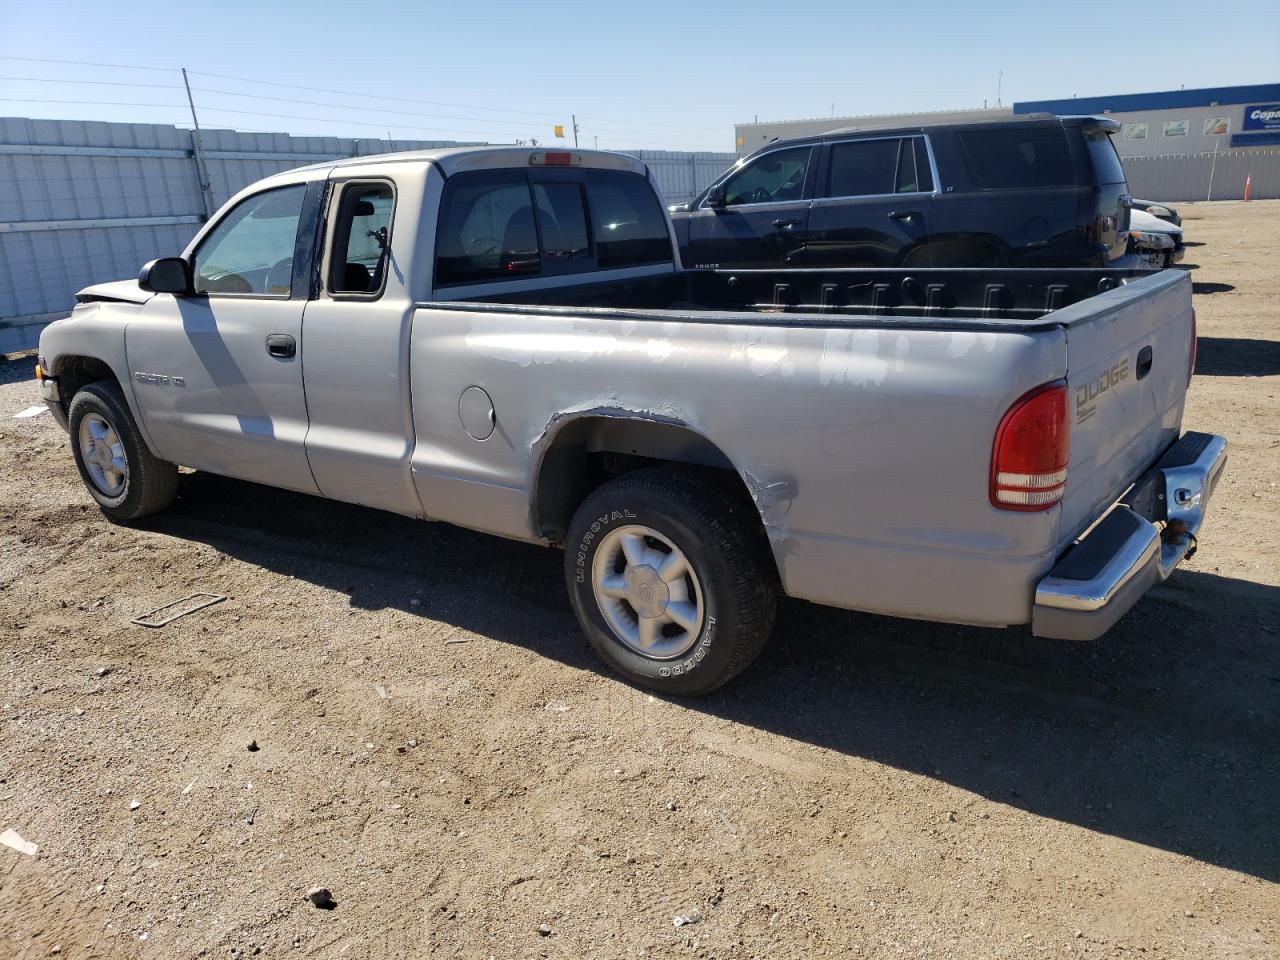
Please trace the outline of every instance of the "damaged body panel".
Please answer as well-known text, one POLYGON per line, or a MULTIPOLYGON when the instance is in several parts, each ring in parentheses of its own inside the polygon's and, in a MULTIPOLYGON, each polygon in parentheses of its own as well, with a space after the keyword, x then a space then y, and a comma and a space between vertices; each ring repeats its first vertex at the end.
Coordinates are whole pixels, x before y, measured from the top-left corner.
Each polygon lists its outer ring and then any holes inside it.
POLYGON ((1035 385, 1065 375, 1066 343, 1061 329, 1020 336, 933 330, 781 328, 524 313, 516 318, 424 303, 415 317, 415 329, 429 328, 433 335, 415 342, 411 364, 418 439, 414 457, 415 479, 428 516, 522 539, 539 538, 529 510, 543 460, 539 455, 573 419, 563 412, 582 408, 593 417, 674 425, 714 445, 740 477, 759 510, 787 593, 806 599, 883 612, 913 608, 918 615, 985 623, 1023 622, 1030 616, 1031 584, 1052 563, 1058 524, 1056 514, 1002 514, 985 507, 989 446, 973 439, 988 435, 1010 403, 1035 385), (459 444, 457 419, 428 416, 428 411, 448 408, 473 383, 492 396, 498 427, 487 441, 459 444), (949 573, 921 592, 919 573, 949 573), (941 464, 950 482, 938 483, 941 464))

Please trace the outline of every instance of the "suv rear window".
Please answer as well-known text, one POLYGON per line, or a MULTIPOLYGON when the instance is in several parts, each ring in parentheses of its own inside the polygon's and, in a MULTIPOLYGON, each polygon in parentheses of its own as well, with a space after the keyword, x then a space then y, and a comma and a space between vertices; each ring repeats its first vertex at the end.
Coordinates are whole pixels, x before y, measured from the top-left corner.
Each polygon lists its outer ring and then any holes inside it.
POLYGON ((1101 184, 1126 183, 1126 177, 1120 159, 1109 135, 1101 131, 1091 131, 1084 134, 1097 182, 1101 184))
POLYGON ((965 131, 958 135, 978 184, 982 189, 1039 188, 1076 185, 1076 178, 1065 132, 1060 126, 1016 126, 994 129, 965 131))

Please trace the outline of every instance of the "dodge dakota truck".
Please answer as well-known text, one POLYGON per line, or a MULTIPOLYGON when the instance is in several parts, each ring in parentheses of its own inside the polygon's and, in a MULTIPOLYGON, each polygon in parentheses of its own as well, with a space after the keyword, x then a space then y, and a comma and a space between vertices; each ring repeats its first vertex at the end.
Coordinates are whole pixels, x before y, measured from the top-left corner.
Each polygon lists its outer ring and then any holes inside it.
POLYGON ((779 594, 880 614, 997 627, 1028 624, 1041 637, 1094 640, 1195 549, 1207 503, 1226 461, 1224 439, 1180 430, 1196 347, 1189 275, 1105 269, 683 270, 659 193, 640 161, 604 152, 476 147, 350 159, 286 171, 242 190, 199 232, 182 255, 147 263, 138 279, 83 289, 72 315, 43 331, 37 374, 46 403, 69 432, 71 452, 88 492, 110 519, 127 522, 167 507, 179 491, 178 465, 562 548, 569 596, 587 638, 607 663, 631 680, 677 696, 711 691, 745 668, 769 637, 779 594))

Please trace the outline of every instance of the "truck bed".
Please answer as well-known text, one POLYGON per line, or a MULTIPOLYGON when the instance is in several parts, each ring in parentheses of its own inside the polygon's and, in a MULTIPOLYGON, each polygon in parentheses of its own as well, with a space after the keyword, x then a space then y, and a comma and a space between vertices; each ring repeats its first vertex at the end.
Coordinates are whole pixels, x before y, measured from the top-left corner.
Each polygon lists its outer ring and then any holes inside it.
POLYGON ((689 322, 760 323, 760 314, 773 314, 768 325, 837 327, 882 326, 888 323, 910 329, 1005 329, 1026 332, 1060 325, 1060 319, 1048 315, 1075 303, 1153 275, 1149 270, 1104 268, 1050 269, 898 268, 852 269, 684 271, 636 279, 595 282, 483 297, 471 302, 493 305, 497 312, 518 312, 535 306, 539 312, 607 311, 617 316, 653 318, 652 311, 673 312, 689 322))
MULTIPOLYGON (((617 415, 679 425, 712 440, 757 498, 789 594, 880 613, 912 608, 916 616, 991 624, 1028 622, 1034 583, 1179 436, 1192 344, 1190 277, 1181 271, 1082 268, 1073 270, 889 269, 695 271, 490 296, 475 302, 420 303, 413 328, 432 332, 410 363, 423 409, 448 409, 471 384, 486 390, 504 430, 500 444, 477 449, 462 467, 447 455, 415 467, 438 502, 462 475, 484 494, 492 531, 508 533, 527 516, 528 457, 565 418, 617 415), (988 501, 992 442, 1002 417, 1018 398, 1053 381, 1070 390, 1070 459, 1062 505, 1039 514, 998 510, 988 501)), ((444 435, 418 440, 424 450, 447 449, 444 435)))

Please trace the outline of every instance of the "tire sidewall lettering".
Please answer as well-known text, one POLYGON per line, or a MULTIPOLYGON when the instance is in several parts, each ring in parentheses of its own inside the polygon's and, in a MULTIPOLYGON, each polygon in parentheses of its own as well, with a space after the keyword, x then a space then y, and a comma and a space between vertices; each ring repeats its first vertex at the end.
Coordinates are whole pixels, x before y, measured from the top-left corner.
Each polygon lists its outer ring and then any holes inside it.
POLYGON ((688 674, 705 660, 713 641, 716 623, 715 617, 707 616, 703 633, 695 650, 681 661, 670 665, 663 665, 658 670, 658 675, 664 678, 676 677, 688 674))
POLYGON ((619 520, 631 520, 638 519, 637 514, 629 508, 622 508, 603 515, 594 521, 583 536, 577 548, 575 560, 575 582, 579 584, 585 584, 587 563, 591 545, 599 533, 613 523, 619 520))

